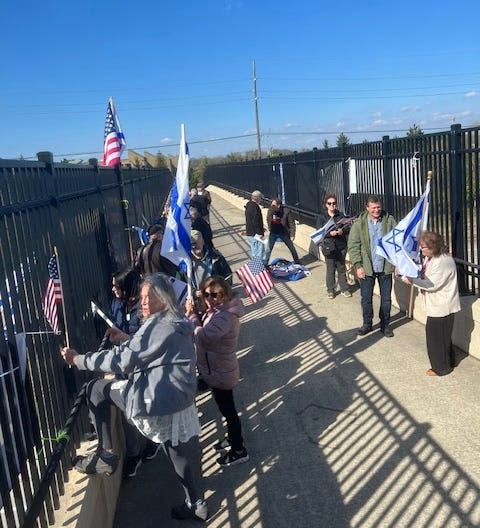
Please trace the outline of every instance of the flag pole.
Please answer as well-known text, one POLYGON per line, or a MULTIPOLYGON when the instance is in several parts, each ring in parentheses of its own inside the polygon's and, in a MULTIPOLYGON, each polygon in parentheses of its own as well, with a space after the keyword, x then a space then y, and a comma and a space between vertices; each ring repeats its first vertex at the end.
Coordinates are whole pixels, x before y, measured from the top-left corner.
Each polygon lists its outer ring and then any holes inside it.
MULTIPOLYGON (((420 225, 420 234, 426 230, 426 225, 428 218, 428 210, 429 204, 427 199, 423 205, 422 218, 420 225)), ((413 284, 410 284, 409 301, 408 306, 407 317, 411 319, 413 318, 413 310, 414 292, 414 288, 413 284)), ((433 178, 433 171, 429 170, 427 173, 427 185, 430 185, 431 181, 433 178)))
POLYGON ((62 301, 62 310, 64 326, 65 340, 65 344, 67 348, 70 348, 70 344, 68 327, 67 322, 65 306, 65 299, 63 287, 63 283, 58 255, 57 247, 54 245, 54 253, 56 260, 57 265, 57 269, 59 277, 60 286, 62 301))

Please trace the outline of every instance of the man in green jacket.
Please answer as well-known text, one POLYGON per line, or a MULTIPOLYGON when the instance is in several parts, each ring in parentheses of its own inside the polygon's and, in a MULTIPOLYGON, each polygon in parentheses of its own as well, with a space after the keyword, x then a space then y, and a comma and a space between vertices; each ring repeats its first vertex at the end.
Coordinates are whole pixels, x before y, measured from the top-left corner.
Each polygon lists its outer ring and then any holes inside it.
POLYGON ((356 274, 360 284, 363 323, 356 333, 362 336, 372 331, 373 315, 373 292, 376 279, 378 281, 380 292, 380 328, 385 337, 393 337, 393 332, 389 326, 391 305, 392 274, 394 270, 394 266, 380 256, 375 253, 379 239, 393 229, 396 224, 394 217, 382 209, 382 204, 380 198, 376 196, 369 196, 367 200, 366 211, 361 214, 351 228, 348 243, 348 251, 349 257, 355 268, 356 274))

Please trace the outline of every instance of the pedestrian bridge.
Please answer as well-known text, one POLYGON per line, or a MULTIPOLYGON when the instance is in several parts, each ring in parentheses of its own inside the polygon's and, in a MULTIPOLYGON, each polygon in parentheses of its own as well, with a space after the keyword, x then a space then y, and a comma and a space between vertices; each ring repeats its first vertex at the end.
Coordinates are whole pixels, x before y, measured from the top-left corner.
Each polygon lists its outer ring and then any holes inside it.
MULTIPOLYGON (((394 283, 393 339, 385 339, 378 330, 358 339, 355 331, 361 323, 359 291, 353 286, 353 298, 326 299, 324 264, 309 254, 309 226, 298 226, 296 242, 302 259, 312 274, 297 282, 276 282, 274 290, 256 305, 247 304, 242 322, 238 355, 242 378, 235 395, 250 456, 249 463, 220 470, 212 446, 224 434, 220 417, 209 391, 198 395, 197 401, 202 429, 203 469, 207 499, 211 516, 206 526, 218 528, 407 527, 472 527, 480 525, 480 491, 478 385, 480 362, 472 355, 458 353, 456 370, 442 379, 424 376, 428 365, 420 306, 415 308, 413 320, 402 314, 409 301, 409 289, 402 283, 394 283)), ((199 526, 196 522, 170 520, 170 507, 183 500, 175 476, 162 453, 142 465, 134 479, 121 482, 121 470, 111 477, 87 477, 74 471, 55 526, 152 527, 199 526)), ((242 233, 244 200, 217 188, 210 188, 213 199, 211 218, 215 244, 236 270, 248 257, 248 247, 242 233)), ((455 341, 465 350, 480 350, 475 301, 462 298, 463 310, 455 325, 455 341)), ((277 242, 272 256, 290 257, 287 248, 277 242)), ((92 443, 85 443, 83 450, 93 449, 92 443)))

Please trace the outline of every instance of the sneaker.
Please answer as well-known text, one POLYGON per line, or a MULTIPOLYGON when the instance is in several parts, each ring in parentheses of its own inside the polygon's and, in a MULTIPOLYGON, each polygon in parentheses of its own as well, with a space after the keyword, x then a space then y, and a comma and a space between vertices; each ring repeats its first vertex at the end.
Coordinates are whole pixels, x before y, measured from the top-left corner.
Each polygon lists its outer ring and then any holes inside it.
POLYGON ((150 460, 154 459, 157 455, 161 447, 161 444, 158 444, 148 439, 147 444, 142 453, 142 459, 147 461, 150 460))
POLYGON ((74 468, 81 473, 92 475, 96 474, 108 476, 112 475, 117 469, 119 461, 119 456, 111 454, 102 456, 96 452, 87 456, 77 457, 74 468))
POLYGON ((372 331, 372 326, 370 325, 362 325, 357 331, 357 335, 362 336, 363 336, 372 331))
POLYGON ((127 457, 124 462, 122 476, 124 478, 131 478, 135 477, 138 469, 142 462, 142 459, 139 455, 134 457, 127 457))
POLYGON ((350 291, 346 290, 347 291, 342 291, 341 294, 343 296, 347 298, 348 298, 352 297, 352 293, 351 295, 350 291))
POLYGON ((332 292, 328 292, 327 295, 328 299, 334 299, 335 297, 334 293, 332 292))
POLYGON ((383 333, 385 337, 389 338, 394 337, 394 334, 392 330, 389 325, 384 326, 386 327, 381 328, 381 332, 383 333))
POLYGON ((171 517, 179 520, 192 519, 200 521, 206 521, 208 517, 208 512, 207 505, 205 501, 199 498, 193 506, 187 499, 183 504, 173 507, 171 511, 171 517))
POLYGON ((231 446, 230 442, 226 436, 224 439, 216 443, 213 447, 216 452, 221 452, 229 450, 231 446))
POLYGON ((249 460, 249 456, 245 448, 241 452, 237 452, 232 449, 216 460, 218 464, 223 467, 227 467, 247 462, 249 460))

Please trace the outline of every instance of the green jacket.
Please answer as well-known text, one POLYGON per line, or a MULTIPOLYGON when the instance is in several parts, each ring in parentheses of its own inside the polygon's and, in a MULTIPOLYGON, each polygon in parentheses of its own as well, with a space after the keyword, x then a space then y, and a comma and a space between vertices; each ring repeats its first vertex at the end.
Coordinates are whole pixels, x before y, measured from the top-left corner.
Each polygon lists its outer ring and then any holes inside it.
MULTIPOLYGON (((348 240, 348 252, 349 258, 356 269, 363 267, 367 276, 373 276, 373 269, 370 242, 370 238, 368 226, 368 212, 361 213, 356 221, 351 228, 348 240)), ((394 217, 385 211, 382 211, 381 221, 382 225, 382 237, 394 228, 396 224, 394 217)), ((383 272, 389 274, 394 271, 394 266, 385 259, 383 272)))

